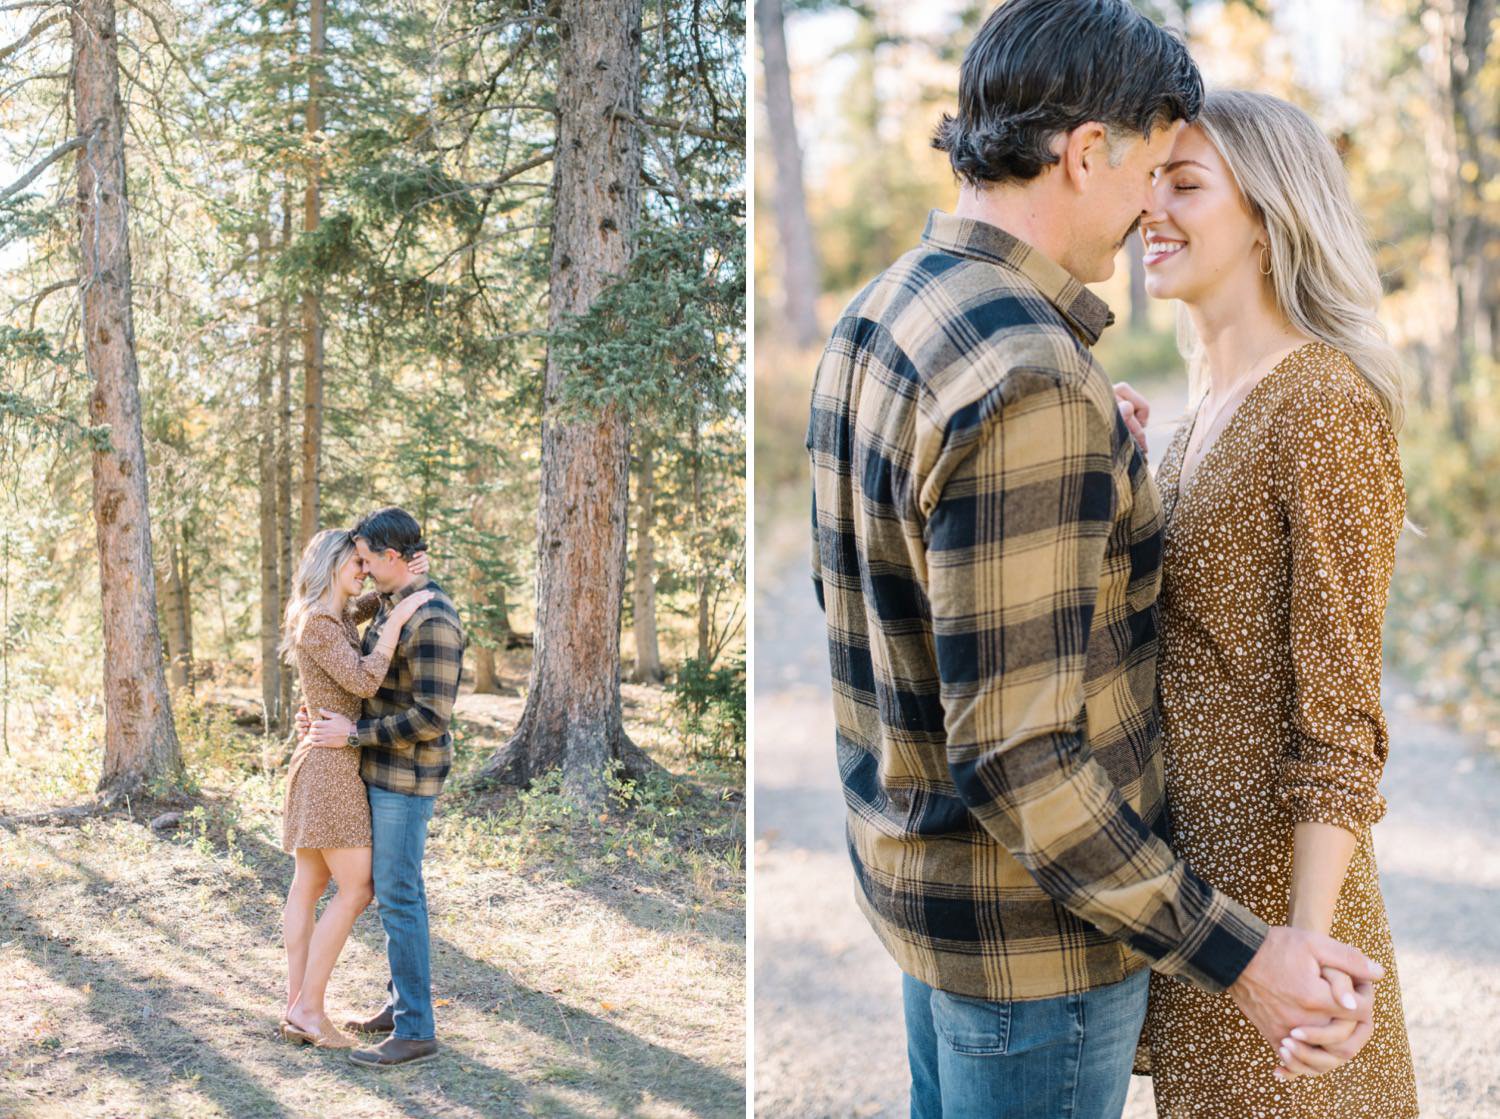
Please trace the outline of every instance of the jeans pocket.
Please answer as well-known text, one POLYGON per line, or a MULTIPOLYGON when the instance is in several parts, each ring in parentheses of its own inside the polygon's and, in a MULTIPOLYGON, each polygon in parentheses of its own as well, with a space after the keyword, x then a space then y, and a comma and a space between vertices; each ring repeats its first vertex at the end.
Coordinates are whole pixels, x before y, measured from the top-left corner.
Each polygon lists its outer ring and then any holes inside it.
POLYGON ((931 1010, 935 1030, 949 1048, 958 1053, 979 1056, 1003 1055, 1007 1049, 1011 1019, 1011 1004, 984 1000, 934 989, 931 999, 931 1010))

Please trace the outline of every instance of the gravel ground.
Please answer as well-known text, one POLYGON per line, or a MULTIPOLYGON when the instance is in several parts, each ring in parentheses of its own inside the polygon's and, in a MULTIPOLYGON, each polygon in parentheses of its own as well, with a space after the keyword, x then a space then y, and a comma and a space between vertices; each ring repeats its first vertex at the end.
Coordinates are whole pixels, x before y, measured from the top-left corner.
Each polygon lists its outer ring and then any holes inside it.
MULTIPOLYGON (((758 1117, 903 1116, 908 1082, 901 1020, 899 973, 852 902, 852 878, 843 842, 843 806, 836 776, 824 630, 805 570, 805 526, 800 517, 769 525, 757 539, 755 723, 755 1098, 758 1117)), ((1500 1117, 1500 876, 1500 860, 1493 856, 1496 808, 1500 803, 1500 759, 1450 728, 1422 717, 1400 680, 1388 680, 1386 707, 1393 745, 1382 788, 1389 802, 1388 815, 1374 830, 1378 862, 1402 972, 1403 994, 1424 1116, 1451 1119, 1500 1117)), ((1134 1078, 1124 1119, 1152 1119, 1149 1080, 1134 1078)), ((1152 448, 1163 448, 1170 433, 1161 421, 1150 431, 1152 448)))

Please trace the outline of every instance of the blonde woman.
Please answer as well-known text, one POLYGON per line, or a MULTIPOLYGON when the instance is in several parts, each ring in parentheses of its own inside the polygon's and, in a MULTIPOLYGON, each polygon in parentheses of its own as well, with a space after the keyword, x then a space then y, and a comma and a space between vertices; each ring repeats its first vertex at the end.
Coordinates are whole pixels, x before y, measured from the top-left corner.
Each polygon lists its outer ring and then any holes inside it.
MULTIPOLYGON (((322 1047, 350 1048, 354 1042, 329 1021, 323 1001, 333 967, 356 920, 373 898, 370 812, 357 747, 317 748, 302 744, 291 758, 284 803, 283 849, 295 855, 295 872, 283 915, 288 968, 287 1004, 281 1027, 284 1037, 322 1047), (332 877, 338 890, 314 925, 316 905, 332 877)), ((357 624, 374 616, 379 606, 379 594, 359 595, 366 575, 352 535, 344 530, 323 530, 308 542, 297 570, 284 621, 281 654, 295 657, 308 708, 332 710, 357 721, 363 698, 373 696, 381 686, 405 622, 433 596, 424 589, 397 603, 372 653, 361 657, 357 624)), ((419 557, 412 569, 426 571, 425 557, 419 557)))
POLYGON ((1267 920, 1333 936, 1384 966, 1384 979, 1350 996, 1373 1001, 1373 1023, 1309 1022, 1272 1047, 1230 1000, 1153 974, 1144 1040, 1161 1117, 1404 1118, 1419 1114, 1391 937, 1379 888, 1370 830, 1385 808, 1377 787, 1388 745, 1380 703, 1381 627, 1406 500, 1395 434, 1403 415, 1398 362, 1377 320, 1379 278, 1336 151, 1302 111, 1269 95, 1230 91, 1211 94, 1156 176, 1153 207, 1142 219, 1148 293, 1177 301, 1196 403, 1156 471, 1166 517, 1160 605, 1162 638, 1158 668, 1168 811, 1175 850, 1212 884, 1267 920), (1321 1046, 1357 1050, 1344 1065, 1321 1046))

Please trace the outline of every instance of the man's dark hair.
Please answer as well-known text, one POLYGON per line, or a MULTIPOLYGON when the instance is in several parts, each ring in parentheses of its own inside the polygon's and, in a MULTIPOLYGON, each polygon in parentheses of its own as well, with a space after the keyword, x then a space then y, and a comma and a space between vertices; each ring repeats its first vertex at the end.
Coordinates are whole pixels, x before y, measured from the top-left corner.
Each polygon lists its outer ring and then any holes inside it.
POLYGON ((1177 119, 1193 121, 1200 111, 1204 97, 1201 77, 1183 41, 1121 0, 1009 0, 988 17, 965 53, 960 71, 958 117, 944 115, 932 145, 948 153, 954 172, 971 185, 1029 181, 1058 159, 1049 149, 1056 135, 1090 121, 1143 136, 1177 119))
POLYGON ((423 541, 420 525, 414 517, 402 508, 392 506, 379 509, 363 516, 351 531, 351 537, 364 539, 372 552, 383 552, 388 549, 393 549, 404 559, 410 559, 416 552, 427 550, 427 544, 423 541))

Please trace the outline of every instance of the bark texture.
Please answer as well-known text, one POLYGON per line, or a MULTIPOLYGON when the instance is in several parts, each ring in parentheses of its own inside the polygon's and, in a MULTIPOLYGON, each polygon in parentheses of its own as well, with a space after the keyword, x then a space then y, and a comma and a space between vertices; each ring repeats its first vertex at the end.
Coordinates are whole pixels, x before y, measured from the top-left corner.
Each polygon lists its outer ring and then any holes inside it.
MULTIPOLYGON (((302 337, 304 380, 304 412, 302 456, 302 497, 299 551, 318 530, 320 519, 320 466, 323 419, 324 349, 320 294, 316 284, 310 284, 302 297, 302 337)), ((322 66, 325 43, 325 0, 310 0, 309 92, 306 115, 306 140, 311 147, 304 200, 304 234, 316 233, 320 220, 322 159, 317 153, 322 126, 322 66)))
POLYGON ((764 89, 773 167, 773 208, 782 259, 783 316, 792 341, 803 349, 822 341, 816 307, 819 285, 817 258, 806 205, 801 154, 796 129, 781 0, 756 0, 755 17, 762 53, 765 80, 764 89))
MULTIPOLYGON (((566 788, 579 803, 596 804, 605 797, 605 772, 614 765, 639 773, 652 764, 623 732, 620 707, 620 630, 624 583, 629 456, 626 417, 614 407, 587 418, 558 412, 557 405, 567 372, 551 350, 546 371, 536 587, 537 621, 528 701, 513 737, 484 768, 485 778, 523 784, 542 771, 561 765, 566 788)), ((565 316, 585 312, 610 280, 625 270, 631 256, 638 216, 641 149, 639 133, 616 113, 639 114, 641 0, 602 4, 581 0, 563 0, 562 17, 549 319, 555 328, 565 316)))
MULTIPOLYGON (((279 551, 277 498, 276 421, 274 389, 274 320, 269 300, 262 299, 257 310, 258 344, 257 396, 260 563, 260 634, 263 731, 270 735, 281 723, 280 698, 281 694, 280 663, 278 654, 280 590, 278 564, 279 551)), ((270 250, 270 228, 263 228, 257 233, 258 271, 263 272, 270 250)))
POLYGON ((113 0, 81 0, 70 14, 75 112, 81 139, 77 170, 77 215, 81 277, 81 319, 85 362, 95 385, 89 403, 91 423, 110 425, 110 446, 92 453, 93 512, 100 565, 104 654, 105 752, 99 788, 108 802, 135 793, 152 781, 175 780, 180 770, 180 754, 162 662, 151 546, 146 468, 131 306, 131 280, 122 109, 119 92, 116 16, 113 0))
POLYGON ((656 571, 654 541, 656 487, 655 482, 655 458, 653 442, 647 437, 641 441, 637 505, 635 571, 633 604, 636 663, 633 675, 635 683, 660 682, 664 677, 660 654, 656 618, 656 571))
MULTIPOLYGON (((291 366, 290 342, 291 336, 291 310, 288 302, 282 299, 277 312, 278 433, 277 438, 277 513, 279 546, 277 619, 284 619, 294 573, 293 470, 291 366)), ((279 734, 290 732, 296 680, 294 664, 283 661, 281 665, 279 707, 282 716, 278 729, 279 734)), ((284 192, 281 244, 283 249, 290 243, 292 231, 291 191, 284 192)))

